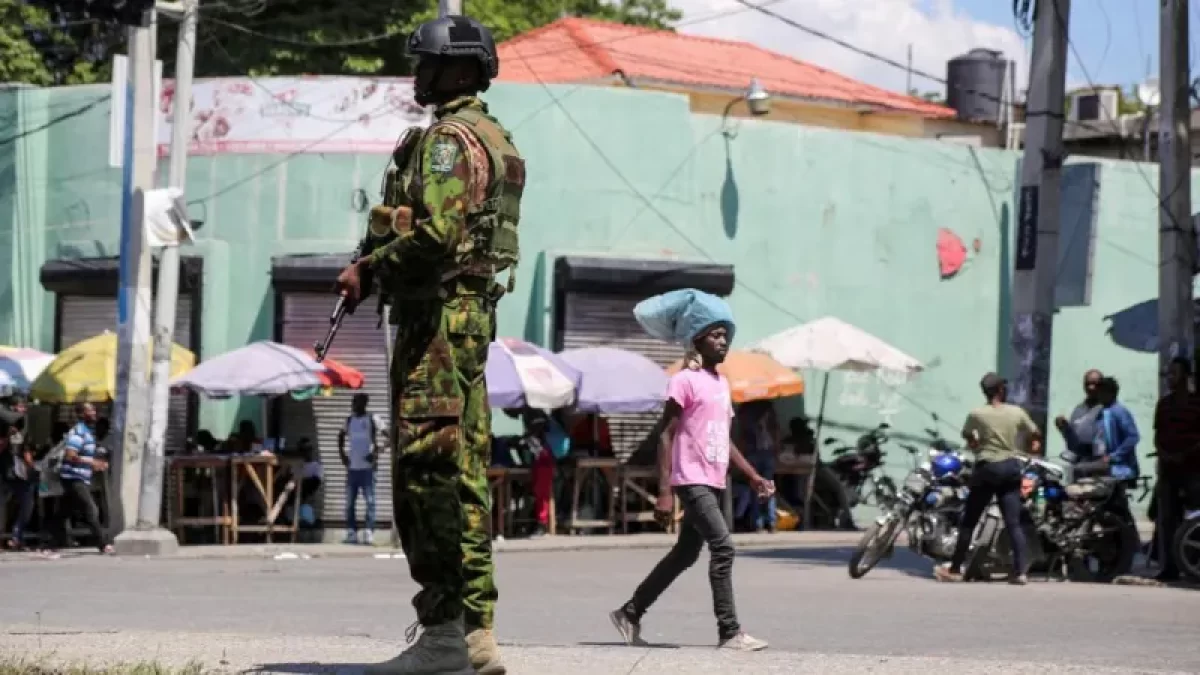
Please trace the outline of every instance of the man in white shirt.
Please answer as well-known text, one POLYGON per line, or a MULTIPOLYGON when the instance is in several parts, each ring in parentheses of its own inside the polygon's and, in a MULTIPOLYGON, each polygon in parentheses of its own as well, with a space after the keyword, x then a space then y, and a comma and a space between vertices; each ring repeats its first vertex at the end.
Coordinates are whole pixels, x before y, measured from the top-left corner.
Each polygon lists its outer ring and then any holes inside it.
POLYGON ((361 492, 366 502, 366 526, 363 543, 372 545, 376 510, 375 483, 378 455, 379 424, 373 415, 368 412, 369 396, 364 393, 357 393, 352 400, 352 411, 339 435, 338 446, 342 463, 347 469, 346 535, 345 544, 358 544, 356 511, 358 494, 361 492), (347 439, 350 445, 347 451, 347 439))

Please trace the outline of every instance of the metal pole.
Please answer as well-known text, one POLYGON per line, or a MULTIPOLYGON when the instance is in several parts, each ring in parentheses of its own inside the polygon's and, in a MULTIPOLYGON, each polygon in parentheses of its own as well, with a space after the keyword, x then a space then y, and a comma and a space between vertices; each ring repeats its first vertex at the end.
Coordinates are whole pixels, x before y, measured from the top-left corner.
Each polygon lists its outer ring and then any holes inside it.
POLYGON ((1162 0, 1160 20, 1160 74, 1161 89, 1159 145, 1160 170, 1160 237, 1159 316, 1158 323, 1160 367, 1164 373, 1170 359, 1180 356, 1192 357, 1194 344, 1193 305, 1193 278, 1196 260, 1196 244, 1191 215, 1190 174, 1191 169, 1190 138, 1190 92, 1188 14, 1188 0, 1162 0))
MULTIPOLYGON (((164 246, 160 258, 153 327, 154 346, 151 379, 152 404, 149 436, 143 461, 141 495, 139 503, 137 529, 144 532, 153 531, 154 550, 142 552, 159 555, 173 551, 179 546, 174 534, 159 527, 163 500, 165 440, 169 419, 169 400, 170 359, 177 306, 180 262, 179 246, 164 246)), ((169 172, 169 186, 185 189, 188 145, 190 133, 190 108, 195 52, 195 38, 198 9, 196 0, 184 0, 178 40, 175 78, 174 113, 169 172)), ((150 545, 143 533, 141 539, 150 545)))
POLYGON ((114 436, 120 439, 114 453, 113 476, 118 484, 112 492, 109 529, 121 533, 134 525, 140 490, 142 451, 147 434, 147 373, 150 332, 152 253, 145 244, 143 192, 152 189, 156 159, 154 129, 156 103, 154 99, 155 48, 151 28, 132 27, 128 36, 129 69, 128 86, 132 91, 127 97, 126 126, 128 135, 125 165, 126 202, 123 209, 118 314, 118 337, 119 343, 115 398, 112 417, 114 436))
POLYGON ((438 5, 439 13, 439 17, 444 17, 450 15, 460 16, 463 15, 463 0, 439 0, 438 5))
POLYGON ((1013 313, 1011 329, 1011 344, 1017 371, 1010 384, 1010 401, 1026 408, 1040 428, 1046 429, 1051 368, 1052 327, 1055 299, 1059 228, 1061 167, 1064 154, 1062 141, 1068 21, 1071 0, 1041 0, 1036 9, 1021 186, 1013 288, 1013 313))
MULTIPOLYGON (((388 393, 388 464, 389 470, 395 465, 396 457, 394 453, 397 421, 395 413, 396 409, 395 393, 392 387, 392 380, 390 376, 394 351, 395 336, 390 317, 391 306, 385 303, 382 308, 383 312, 383 322, 388 373, 389 373, 388 382, 389 386, 388 393)), ((395 510, 393 506, 392 523, 390 538, 392 548, 400 548, 401 544, 395 510)))
POLYGON ((906 82, 905 94, 910 96, 917 95, 912 86, 913 51, 913 46, 910 42, 907 48, 906 82))

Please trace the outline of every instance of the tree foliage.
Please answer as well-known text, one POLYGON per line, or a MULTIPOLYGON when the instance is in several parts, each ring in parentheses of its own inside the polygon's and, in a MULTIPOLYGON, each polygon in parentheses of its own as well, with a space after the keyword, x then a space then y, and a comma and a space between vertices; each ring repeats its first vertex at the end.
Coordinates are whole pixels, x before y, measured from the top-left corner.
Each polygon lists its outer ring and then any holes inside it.
MULTIPOLYGON (((196 69, 196 76, 331 74, 395 76, 410 74, 410 64, 405 55, 405 37, 416 25, 437 15, 434 0, 201 0, 196 69)), ((0 0, 0 80, 38 85, 77 84, 109 80, 112 55, 124 51, 124 28, 89 18, 85 4, 76 0, 0 0)), ((663 0, 465 0, 466 12, 492 29, 498 42, 566 16, 589 17, 663 29, 682 16, 663 0)), ((177 42, 174 22, 159 17, 158 48, 166 73, 173 72, 177 42)))

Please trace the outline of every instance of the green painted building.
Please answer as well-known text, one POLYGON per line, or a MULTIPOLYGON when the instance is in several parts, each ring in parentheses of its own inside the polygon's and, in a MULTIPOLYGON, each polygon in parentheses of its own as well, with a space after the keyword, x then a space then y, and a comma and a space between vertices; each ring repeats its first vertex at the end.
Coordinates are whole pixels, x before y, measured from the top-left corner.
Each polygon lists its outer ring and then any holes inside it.
MULTIPOLYGON (((848 436, 885 419, 903 436, 920 439, 937 414, 943 433, 953 436, 965 412, 980 401, 979 376, 1005 365, 1018 153, 753 120, 730 121, 692 113, 684 96, 623 89, 497 84, 486 97, 528 159, 518 289, 500 305, 500 333, 555 347, 601 342, 631 345, 665 361, 678 353, 643 338, 626 310, 654 290, 688 283, 728 294, 739 319, 738 341, 744 344, 803 321, 831 314, 859 326, 925 362, 929 369, 913 381, 835 374, 829 383, 826 429, 848 436), (969 256, 961 271, 943 279, 936 244, 943 228, 965 242, 969 256)), ((195 218, 205 221, 195 245, 187 249, 178 339, 208 357, 261 338, 308 346, 323 329, 331 276, 364 228, 364 194, 375 200, 387 158, 384 154, 199 155, 190 160, 187 193, 195 218)), ((52 350, 115 317, 115 261, 119 239, 120 171, 108 167, 108 86, 0 92, 0 255, 11 263, 0 279, 0 342, 52 350)), ((1156 356, 1138 343, 1152 326, 1157 285, 1156 166, 1106 161, 1069 165, 1064 187, 1062 260, 1053 357, 1052 411, 1066 413, 1078 401, 1083 370, 1096 366, 1120 379, 1123 397, 1148 435, 1158 385, 1156 356)), ((372 312, 360 311, 331 354, 381 380, 383 341, 372 312)), ((259 401, 193 404, 191 422, 223 436, 241 417, 258 416, 259 401)), ((284 431, 328 439, 348 408, 343 397, 312 400, 318 427, 284 431)), ((808 409, 814 411, 821 378, 811 373, 808 409)), ((188 402, 180 397, 177 418, 187 419, 188 402)), ((893 453, 896 472, 905 469, 902 453, 893 453)))

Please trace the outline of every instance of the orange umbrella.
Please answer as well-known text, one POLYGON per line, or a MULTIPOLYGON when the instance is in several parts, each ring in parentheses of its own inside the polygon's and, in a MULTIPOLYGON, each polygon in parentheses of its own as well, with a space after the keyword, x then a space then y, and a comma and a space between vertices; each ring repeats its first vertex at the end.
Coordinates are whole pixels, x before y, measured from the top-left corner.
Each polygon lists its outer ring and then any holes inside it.
POLYGON ((321 363, 326 369, 316 375, 324 388, 334 388, 357 389, 362 387, 365 379, 362 373, 358 370, 332 359, 326 358, 321 363))
MULTIPOLYGON (((717 370, 729 380, 732 400, 736 403, 783 398, 804 393, 804 382, 799 374, 787 368, 769 356, 761 353, 741 351, 730 351, 717 370)), ((669 374, 677 373, 682 366, 682 360, 673 364, 668 370, 669 374)))

